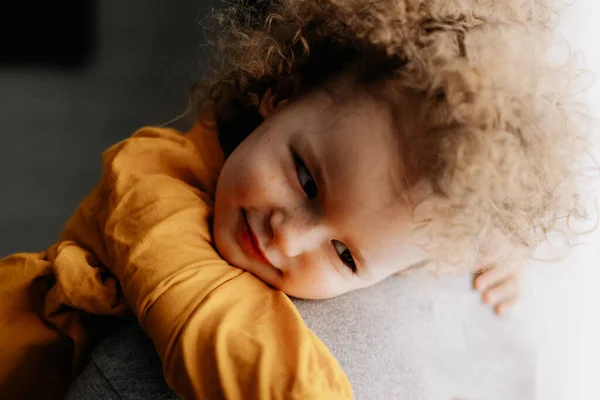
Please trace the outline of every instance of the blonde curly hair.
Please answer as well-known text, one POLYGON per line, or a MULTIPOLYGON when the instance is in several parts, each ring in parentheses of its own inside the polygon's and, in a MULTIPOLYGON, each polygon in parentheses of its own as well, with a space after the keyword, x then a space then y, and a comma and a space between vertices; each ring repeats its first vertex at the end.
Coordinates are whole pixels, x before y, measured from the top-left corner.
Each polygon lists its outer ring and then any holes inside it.
POLYGON ((421 105, 421 129, 408 131, 402 139, 406 145, 405 162, 415 173, 411 182, 414 218, 419 224, 414 236, 431 256, 432 266, 439 270, 462 270, 472 267, 483 252, 489 260, 524 259, 552 232, 560 229, 569 217, 581 213, 576 187, 577 164, 585 146, 585 136, 568 104, 571 72, 567 64, 557 65, 550 62, 548 55, 556 13, 542 0, 303 0, 247 1, 230 4, 215 13, 217 39, 212 42, 217 65, 211 76, 198 84, 193 92, 199 116, 209 113, 216 124, 223 150, 228 154, 263 121, 258 111, 259 102, 269 88, 283 98, 319 86, 353 65, 360 85, 386 87, 386 93, 400 93, 421 105))

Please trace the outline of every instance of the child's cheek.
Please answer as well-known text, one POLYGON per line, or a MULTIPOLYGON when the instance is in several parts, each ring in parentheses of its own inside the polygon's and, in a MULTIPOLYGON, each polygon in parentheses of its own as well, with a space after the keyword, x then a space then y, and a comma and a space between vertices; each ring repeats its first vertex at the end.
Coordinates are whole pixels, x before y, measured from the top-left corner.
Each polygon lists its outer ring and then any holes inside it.
POLYGON ((251 204, 258 207, 264 198, 270 196, 270 192, 274 181, 272 172, 265 168, 257 162, 251 166, 241 169, 237 175, 238 189, 236 194, 247 202, 248 202, 257 204, 251 204))

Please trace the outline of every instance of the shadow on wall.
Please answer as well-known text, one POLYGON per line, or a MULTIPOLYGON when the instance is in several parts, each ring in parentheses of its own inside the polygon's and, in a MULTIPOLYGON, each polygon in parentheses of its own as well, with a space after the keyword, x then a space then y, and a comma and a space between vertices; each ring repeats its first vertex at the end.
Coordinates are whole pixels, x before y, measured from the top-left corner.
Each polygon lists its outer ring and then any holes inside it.
POLYGON ((0 38, 2 38, 2 52, 0 52, 0 64, 7 65, 49 65, 78 68, 82 66, 88 62, 96 49, 96 30, 95 21, 96 2, 89 0, 54 2, 42 2, 20 1, 4 1, 0 8, 0 38))
MULTIPOLYGON (((175 2, 160 0, 126 1, 70 0, 60 2, 41 2, 9 0, 0 2, 0 189, 0 257, 16 252, 44 250, 55 242, 64 224, 82 199, 93 187, 100 177, 101 154, 107 147, 129 136, 141 126, 164 124, 183 112, 187 106, 190 87, 199 76, 206 59, 201 52, 202 31, 197 17, 218 4, 220 0, 179 0, 175 2)), ((175 126, 185 130, 190 122, 184 120, 175 126)))

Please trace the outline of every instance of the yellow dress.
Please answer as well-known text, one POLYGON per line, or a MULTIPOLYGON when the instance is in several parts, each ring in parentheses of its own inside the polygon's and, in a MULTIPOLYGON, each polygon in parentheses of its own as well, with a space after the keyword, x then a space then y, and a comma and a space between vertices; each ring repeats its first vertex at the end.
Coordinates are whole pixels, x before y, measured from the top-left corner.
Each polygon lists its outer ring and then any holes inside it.
POLYGON ((187 399, 349 399, 353 396, 350 385, 338 363, 323 344, 307 327, 286 295, 269 287, 251 274, 227 264, 214 249, 210 229, 215 188, 223 157, 214 131, 199 125, 184 135, 172 129, 144 128, 128 139, 110 148, 103 156, 104 173, 100 183, 82 203, 66 226, 60 240, 46 252, 18 254, 0 260, 0 397, 8 399, 57 399, 62 397, 103 328, 115 317, 133 311, 159 354, 167 382, 180 397, 187 399))

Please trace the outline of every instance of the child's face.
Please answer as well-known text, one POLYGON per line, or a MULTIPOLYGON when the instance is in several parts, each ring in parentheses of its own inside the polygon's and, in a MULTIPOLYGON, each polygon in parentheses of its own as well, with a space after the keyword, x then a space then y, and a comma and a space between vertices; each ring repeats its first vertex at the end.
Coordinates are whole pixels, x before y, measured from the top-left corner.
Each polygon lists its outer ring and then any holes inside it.
POLYGON ((371 285, 426 259, 425 255, 411 240, 413 227, 408 206, 401 201, 404 188, 403 162, 395 128, 387 105, 364 94, 356 93, 341 101, 334 101, 324 90, 305 95, 273 109, 270 95, 265 96, 261 104, 261 112, 266 119, 228 158, 219 178, 216 197, 214 236, 218 250, 227 261, 254 274, 266 282, 292 296, 303 298, 326 298, 371 285))

